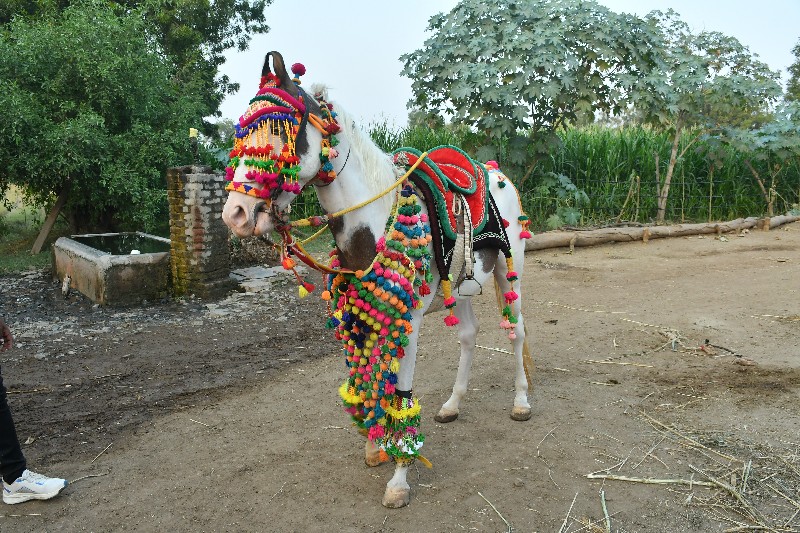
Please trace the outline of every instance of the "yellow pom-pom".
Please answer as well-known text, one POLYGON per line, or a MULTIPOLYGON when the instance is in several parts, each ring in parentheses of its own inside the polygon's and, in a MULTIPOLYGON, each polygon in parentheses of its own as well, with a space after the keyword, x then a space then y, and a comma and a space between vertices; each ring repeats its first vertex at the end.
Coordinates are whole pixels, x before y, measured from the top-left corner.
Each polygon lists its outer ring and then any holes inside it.
POLYGON ((390 365, 390 368, 391 372, 396 373, 398 372, 400 368, 400 364, 398 360, 397 359, 393 359, 390 365))
POLYGON ((300 298, 304 298, 308 296, 309 292, 308 291, 305 287, 301 285, 298 289, 300 298))

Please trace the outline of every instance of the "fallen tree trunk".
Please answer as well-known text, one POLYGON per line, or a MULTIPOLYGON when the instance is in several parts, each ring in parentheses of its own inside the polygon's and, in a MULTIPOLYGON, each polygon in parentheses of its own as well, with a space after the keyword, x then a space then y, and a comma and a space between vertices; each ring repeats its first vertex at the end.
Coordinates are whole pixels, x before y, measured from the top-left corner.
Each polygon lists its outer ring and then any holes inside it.
POLYGON ((743 218, 725 222, 690 224, 683 224, 668 226, 625 227, 603 228, 594 230, 568 231, 552 231, 538 234, 527 240, 525 251, 530 251, 562 247, 572 248, 582 246, 590 246, 614 242, 625 242, 642 241, 646 242, 650 239, 705 234, 721 234, 753 228, 768 230, 782 225, 800 220, 800 216, 786 214, 778 216, 762 218, 755 217, 743 218))

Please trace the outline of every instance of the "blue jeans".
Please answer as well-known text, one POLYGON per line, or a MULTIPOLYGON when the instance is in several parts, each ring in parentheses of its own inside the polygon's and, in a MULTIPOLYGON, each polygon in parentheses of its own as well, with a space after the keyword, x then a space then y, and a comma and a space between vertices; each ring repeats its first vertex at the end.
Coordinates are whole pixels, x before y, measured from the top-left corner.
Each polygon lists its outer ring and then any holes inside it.
POLYGON ((10 409, 7 402, 7 398, 6 389, 3 384, 2 375, 0 370, 0 474, 6 482, 11 483, 19 477, 26 468, 26 462, 19 443, 10 409))

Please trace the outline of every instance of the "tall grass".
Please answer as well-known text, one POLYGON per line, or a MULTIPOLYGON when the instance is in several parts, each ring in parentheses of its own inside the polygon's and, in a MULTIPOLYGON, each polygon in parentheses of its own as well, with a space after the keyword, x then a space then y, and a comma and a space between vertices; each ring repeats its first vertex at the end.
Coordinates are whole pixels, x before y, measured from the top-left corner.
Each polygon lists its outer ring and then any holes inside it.
MULTIPOLYGON (((592 126, 570 129, 559 134, 563 145, 537 166, 539 172, 554 172, 567 175, 580 188, 586 191, 592 202, 584 214, 586 223, 620 219, 648 222, 655 218, 657 207, 657 174, 663 179, 666 173, 672 139, 668 133, 640 127, 612 128, 592 126), (632 203, 639 206, 638 212, 630 207, 632 203)), ((667 219, 675 222, 723 220, 765 214, 767 206, 756 181, 746 163, 750 156, 729 147, 718 148, 712 159, 709 145, 701 141, 692 145, 678 161, 672 179, 667 208, 667 219)), ((800 173, 797 160, 782 169, 776 189, 779 195, 775 212, 786 212, 797 202, 800 191, 800 173)), ((769 173, 766 162, 751 160, 762 176, 769 173)), ((680 153, 694 135, 684 134, 679 149, 680 153)))

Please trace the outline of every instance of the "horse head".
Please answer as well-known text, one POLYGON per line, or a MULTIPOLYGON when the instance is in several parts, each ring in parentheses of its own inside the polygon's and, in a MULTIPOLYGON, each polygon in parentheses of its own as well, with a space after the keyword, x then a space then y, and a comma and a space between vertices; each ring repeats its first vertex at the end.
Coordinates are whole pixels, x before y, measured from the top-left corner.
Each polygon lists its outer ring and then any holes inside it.
POLYGON ((274 51, 266 54, 258 91, 235 127, 235 138, 226 172, 228 198, 223 210, 222 219, 237 236, 242 237, 265 234, 286 226, 291 202, 309 184, 328 184, 336 177, 329 159, 337 157, 335 135, 340 130, 330 107, 325 101, 319 102, 301 88, 299 77, 306 72, 302 64, 292 64, 293 77, 288 73, 281 54, 274 51))

